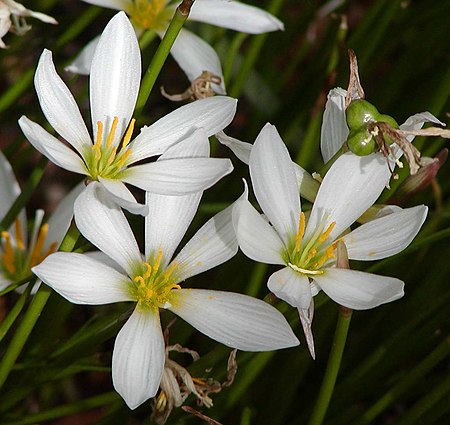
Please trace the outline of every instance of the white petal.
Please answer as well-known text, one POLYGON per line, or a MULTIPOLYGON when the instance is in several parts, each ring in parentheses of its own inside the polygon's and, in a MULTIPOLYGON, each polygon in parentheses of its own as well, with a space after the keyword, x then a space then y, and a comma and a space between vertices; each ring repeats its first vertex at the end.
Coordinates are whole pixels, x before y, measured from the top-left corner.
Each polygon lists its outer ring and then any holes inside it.
POLYGON ((363 310, 372 308, 401 298, 404 294, 404 283, 399 279, 346 269, 332 269, 330 268, 325 270, 324 274, 315 276, 315 281, 326 294, 337 303, 346 307, 357 310, 363 310))
POLYGON ((426 217, 428 209, 426 206, 421 205, 390 214, 366 223, 342 238, 346 245, 349 258, 357 260, 375 260, 392 256, 400 252, 407 247, 418 233, 426 217))
POLYGON ((26 116, 22 116, 19 120, 19 124, 24 134, 32 145, 40 152, 55 164, 69 171, 86 175, 88 174, 84 163, 80 157, 76 153, 53 136, 51 135, 39 125, 30 120, 26 116))
POLYGON ((250 155, 250 173, 254 192, 260 206, 285 243, 289 243, 290 239, 296 234, 300 215, 300 201, 298 185, 293 165, 286 147, 274 126, 266 124, 259 134, 255 142, 250 155))
POLYGON ((129 6, 130 2, 130 0, 83 0, 84 2, 102 7, 118 10, 124 10, 129 6))
POLYGON ((10 285, 14 283, 8 279, 2 276, 0 276, 0 291, 4 290, 5 289, 10 285))
POLYGON ((14 173, 10 164, 2 152, 0 151, 0 218, 0 222, 4 217, 9 209, 21 192, 19 185, 15 177, 14 173))
POLYGON ((339 88, 335 88, 330 91, 327 97, 321 130, 321 150, 324 162, 327 163, 342 146, 346 140, 349 132, 346 122, 345 109, 345 104, 346 90, 339 88))
POLYGON ((377 199, 388 182, 391 175, 384 157, 380 154, 376 154, 360 157, 349 152, 339 157, 327 173, 320 187, 309 218, 304 238, 306 240, 315 232, 320 224, 324 225, 324 231, 332 221, 336 223, 328 238, 331 242, 337 237, 372 205, 377 199))
POLYGON ((271 275, 268 281, 268 289, 272 292, 279 298, 285 301, 294 307, 301 309, 307 309, 310 305, 312 297, 309 281, 307 277, 296 272, 289 267, 285 267, 271 275))
POLYGON ((191 134, 193 128, 203 128, 208 137, 219 132, 231 122, 235 114, 236 110, 237 100, 229 97, 221 96, 216 96, 209 98, 203 99, 190 103, 179 108, 160 119, 155 123, 148 127, 141 128, 141 133, 129 144, 132 151, 128 163, 130 164, 146 158, 164 153, 168 148, 191 134))
POLYGON ((257 34, 279 30, 284 30, 284 26, 281 21, 269 13, 259 8, 241 3, 237 1, 223 0, 196 0, 193 4, 189 16, 189 20, 199 21, 246 33, 257 34))
MULTIPOLYGON (((416 130, 421 129, 424 123, 431 122, 440 125, 445 126, 445 124, 439 120, 432 114, 429 112, 422 112, 409 117, 403 124, 399 126, 400 129, 405 130, 416 130)), ((414 135, 410 135, 405 137, 411 142, 415 137, 414 135)))
POLYGON ((76 200, 74 209, 75 213, 75 220, 78 228, 83 235, 98 248, 109 256, 119 264, 129 275, 133 275, 133 269, 142 261, 138 246, 136 242, 129 224, 120 208, 110 199, 108 194, 98 182, 92 182, 76 200))
POLYGON ((132 284, 128 277, 84 254, 57 252, 49 256, 41 263, 32 269, 33 273, 35 274, 45 283, 69 301, 76 304, 84 304, 97 305, 106 304, 123 301, 132 301, 133 299, 127 288, 127 283, 132 284))
POLYGON ((273 228, 256 210, 247 200, 237 201, 233 211, 233 222, 239 246, 246 256, 256 261, 264 263, 285 265, 282 254, 286 249, 282 241, 277 233, 273 228))
POLYGON ((48 50, 44 50, 39 61, 34 80, 36 90, 42 111, 53 128, 82 155, 87 146, 89 149, 92 145, 91 138, 85 124, 75 100, 68 88, 56 72, 52 59, 52 53, 48 50))
POLYGON ((204 190, 210 187, 223 177, 231 172, 233 168, 231 161, 229 159, 207 158, 174 158, 131 167, 124 171, 120 177, 123 181, 150 192, 169 195, 183 195, 204 190))
POLYGON ((101 36, 92 61, 90 80, 91 117, 94 130, 94 140, 96 135, 98 121, 102 121, 104 125, 104 135, 109 132, 114 117, 118 117, 118 124, 115 135, 115 144, 119 143, 127 127, 133 113, 139 89, 141 73, 140 51, 134 30, 124 12, 119 12, 110 20, 101 36))
MULTIPOLYGON (((170 196, 146 192, 146 204, 149 210, 145 223, 145 253, 146 259, 153 252, 157 252, 162 249, 163 255, 162 266, 166 266, 184 235, 196 212, 203 192, 202 191, 191 194, 182 196, 170 196)), ((169 148, 162 158, 191 157, 200 156, 209 157, 209 142, 203 129, 198 129, 189 137, 177 144, 169 148)))
POLYGON ((243 142, 237 139, 227 135, 222 131, 218 133, 217 132, 216 137, 220 143, 230 148, 235 155, 243 162, 248 165, 250 158, 250 153, 252 148, 252 144, 245 142, 243 142))
POLYGON ((199 77, 203 71, 207 71, 221 78, 221 85, 213 84, 211 85, 214 91, 219 94, 225 94, 226 92, 221 64, 218 55, 212 47, 202 39, 189 31, 182 29, 180 32, 171 49, 171 53, 175 60, 185 73, 191 82, 199 77))
POLYGON ((53 242, 57 242, 59 246, 71 223, 73 217, 74 205, 75 200, 85 188, 84 182, 81 182, 73 189, 61 200, 48 221, 48 231, 45 243, 45 250, 47 250, 53 242))
POLYGON ((71 72, 76 74, 85 75, 89 75, 92 63, 93 57, 99 41, 100 36, 98 36, 90 41, 81 51, 72 63, 66 67, 65 66, 65 71, 71 72))
POLYGON ((165 360, 165 346, 158 311, 140 311, 137 308, 119 332, 115 342, 112 361, 112 376, 114 388, 123 398, 130 409, 134 409, 150 398, 155 396, 159 388, 165 360))
POLYGON ((227 261, 237 253, 238 247, 237 242, 232 223, 232 212, 233 204, 217 214, 204 224, 183 248, 173 261, 178 265, 177 270, 177 276, 180 280, 184 280, 190 277, 201 273, 227 261))
POLYGON ((128 189, 121 181, 99 177, 97 178, 108 192, 113 200, 120 206, 133 214, 137 214, 145 216, 148 212, 148 207, 144 205, 138 203, 133 195, 128 189))
POLYGON ((227 346, 247 351, 264 351, 284 348, 298 345, 299 342, 281 313, 273 307, 263 301, 244 295, 219 291, 215 291, 192 289, 182 289, 174 292, 173 304, 170 309, 201 332, 227 346))

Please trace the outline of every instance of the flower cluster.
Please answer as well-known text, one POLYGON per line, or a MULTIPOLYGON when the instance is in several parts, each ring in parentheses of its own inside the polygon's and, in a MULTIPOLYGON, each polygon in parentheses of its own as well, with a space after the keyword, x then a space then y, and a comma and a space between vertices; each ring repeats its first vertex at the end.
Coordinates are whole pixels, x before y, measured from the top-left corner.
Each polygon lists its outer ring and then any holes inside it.
MULTIPOLYGON (((443 124, 430 113, 415 114, 399 127, 394 120, 348 90, 334 89, 328 95, 321 132, 321 150, 326 167, 321 175, 309 173, 293 161, 275 126, 267 123, 251 145, 223 133, 235 116, 237 100, 227 97, 220 62, 212 47, 184 28, 172 46, 171 53, 192 81, 203 75, 218 75, 204 97, 183 106, 136 132, 135 108, 141 85, 141 54, 137 36, 149 30, 163 38, 177 4, 166 0, 84 0, 89 3, 119 10, 96 40, 90 43, 68 69, 89 75, 90 131, 71 91, 55 69, 51 50, 42 51, 33 80, 42 111, 59 138, 26 116, 21 117, 18 124, 33 147, 59 167, 82 176, 84 180, 71 191, 44 225, 43 211, 39 210, 28 238, 24 208, 1 232, 0 256, 0 291, 17 288, 39 278, 34 293, 42 282, 73 304, 98 305, 126 302, 133 306, 128 318, 115 339, 112 357, 112 384, 131 410, 156 396, 154 415, 163 424, 173 407, 181 405, 190 393, 207 406, 213 405, 208 395, 214 386, 195 381, 185 368, 168 358, 169 350, 195 353, 178 345, 169 346, 162 330, 161 313, 171 311, 205 335, 232 349, 260 352, 295 347, 300 342, 283 314, 268 302, 243 294, 220 290, 191 288, 184 282, 225 263, 241 251, 253 261, 279 266, 268 278, 267 287, 277 302, 281 300, 297 309, 311 355, 315 357, 312 323, 315 297, 322 292, 339 305, 354 310, 367 310, 403 297, 405 284, 400 279, 349 269, 348 260, 373 261, 396 255, 409 245, 421 229, 429 210, 424 204, 407 208, 376 204, 404 153, 419 170, 420 187, 434 177, 445 159, 431 161, 433 168, 408 146, 425 122, 443 124), (234 170, 230 159, 211 157, 209 139, 213 135, 248 166, 255 203, 251 201, 249 185, 244 179, 244 194, 210 219, 185 243, 184 238, 199 207, 204 192, 234 170), (57 250, 73 219, 77 229, 89 244, 73 253, 57 250), (142 236, 132 226, 131 220, 143 226, 142 236)), ((252 34, 284 29, 282 23, 271 14, 236 1, 220 0, 195 0, 188 18, 252 34)), ((0 219, 6 217, 21 191, 7 159, 0 151, 0 219)), ((52 17, 28 11, 13 1, 0 1, 0 40, 11 24, 9 16, 31 16, 54 24, 52 17)), ((233 351, 233 373, 236 369, 233 351)))

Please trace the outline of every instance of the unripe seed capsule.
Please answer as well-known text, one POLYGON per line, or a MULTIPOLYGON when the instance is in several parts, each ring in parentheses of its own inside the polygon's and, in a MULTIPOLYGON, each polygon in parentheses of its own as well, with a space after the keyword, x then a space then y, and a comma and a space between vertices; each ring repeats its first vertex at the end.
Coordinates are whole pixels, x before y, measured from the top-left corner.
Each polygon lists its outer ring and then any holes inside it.
POLYGON ((365 156, 375 152, 377 149, 377 144, 372 134, 365 127, 361 127, 355 130, 350 130, 347 140, 347 144, 349 149, 355 154, 359 156, 365 156))

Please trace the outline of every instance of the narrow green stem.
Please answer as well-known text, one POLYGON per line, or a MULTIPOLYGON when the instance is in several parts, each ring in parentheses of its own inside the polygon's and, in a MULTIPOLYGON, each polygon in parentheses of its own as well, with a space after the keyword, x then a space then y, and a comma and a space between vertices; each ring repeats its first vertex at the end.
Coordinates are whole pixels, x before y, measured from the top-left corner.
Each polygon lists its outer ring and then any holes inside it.
POLYGON ((13 307, 4 320, 0 323, 0 343, 4 337, 13 324, 23 308, 30 293, 33 284, 30 284, 15 303, 13 307))
POLYGON ((343 353, 346 342, 347 336, 352 314, 353 311, 340 306, 339 310, 339 314, 332 346, 327 366, 318 397, 309 422, 309 425, 321 425, 324 419, 332 396, 340 366, 343 353))
POLYGON ((7 230, 11 225, 20 212, 24 207, 30 198, 33 193, 35 189, 38 185, 44 173, 48 160, 46 157, 41 157, 41 158, 36 166, 33 170, 30 177, 23 188, 22 191, 1 221, 0 224, 0 231, 7 230))
MULTIPOLYGON (((237 77, 233 85, 229 91, 231 97, 239 98, 249 74, 252 69, 267 38, 269 33, 264 34, 261 34, 254 37, 248 51, 246 52, 244 61, 238 72, 237 77)), ((272 0, 267 9, 269 13, 276 15, 281 8, 285 0, 272 0)))
POLYGON ((189 15, 190 10, 194 0, 183 0, 183 2, 178 6, 166 32, 150 64, 142 81, 136 107, 136 114, 139 116, 148 99, 158 76, 166 59, 170 52, 170 50, 189 15))
MULTIPOLYGON (((0 389, 9 375, 26 342, 50 296, 52 291, 47 285, 42 285, 34 296, 31 303, 15 333, 6 351, 0 364, 0 389)), ((72 224, 65 236, 59 248, 60 251, 70 252, 74 247, 79 236, 78 230, 74 224, 72 224)))

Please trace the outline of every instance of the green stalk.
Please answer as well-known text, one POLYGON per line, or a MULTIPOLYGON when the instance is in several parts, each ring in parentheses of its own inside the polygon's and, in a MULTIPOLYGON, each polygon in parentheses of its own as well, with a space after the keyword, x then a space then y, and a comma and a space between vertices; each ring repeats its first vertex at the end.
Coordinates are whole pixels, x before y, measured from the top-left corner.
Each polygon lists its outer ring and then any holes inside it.
MULTIPOLYGON (((47 285, 42 285, 34 296, 31 303, 15 333, 6 351, 0 364, 0 388, 3 386, 24 346, 51 294, 52 290, 47 285)), ((65 252, 70 252, 74 247, 79 236, 79 232, 75 225, 72 224, 60 245, 59 250, 65 252)))
POLYGON ((0 325, 0 343, 22 310, 31 291, 32 286, 31 282, 26 289, 15 303, 13 307, 6 317, 0 325))
POLYGON ((171 48, 184 24, 187 19, 194 0, 183 0, 183 2, 178 6, 166 32, 150 64, 142 81, 141 86, 136 105, 136 115, 140 115, 147 101, 153 87, 165 61, 170 52, 171 48))
MULTIPOLYGON (((245 55, 245 60, 240 68, 235 81, 229 92, 231 97, 239 98, 248 76, 254 65, 254 64, 260 55, 259 54, 267 38, 269 33, 264 34, 261 34, 254 37, 250 46, 245 55)), ((281 8, 285 0, 272 0, 267 9, 269 13, 276 15, 281 8)))
MULTIPOLYGON (((326 415, 335 386, 341 363, 353 311, 347 307, 339 306, 339 314, 332 346, 323 380, 312 414, 310 418, 309 425, 321 425, 326 415)), ((338 241, 336 249, 336 267, 339 268, 349 269, 348 253, 344 242, 338 241)))
POLYGON ((352 315, 352 310, 341 308, 340 307, 338 319, 332 346, 325 374, 315 406, 308 425, 321 425, 326 415, 336 382, 347 337, 349 327, 352 315))
POLYGON ((38 163, 34 168, 29 179, 23 188, 22 191, 1 221, 0 224, 0 231, 7 230, 11 225, 14 221, 22 209, 23 209, 33 193, 35 189, 38 185, 44 173, 48 160, 46 157, 41 157, 38 163))

